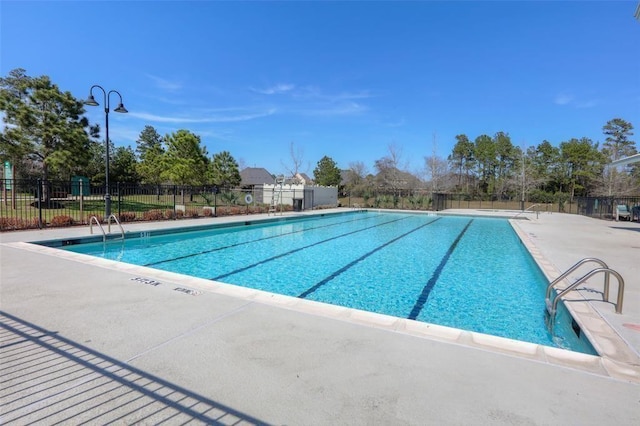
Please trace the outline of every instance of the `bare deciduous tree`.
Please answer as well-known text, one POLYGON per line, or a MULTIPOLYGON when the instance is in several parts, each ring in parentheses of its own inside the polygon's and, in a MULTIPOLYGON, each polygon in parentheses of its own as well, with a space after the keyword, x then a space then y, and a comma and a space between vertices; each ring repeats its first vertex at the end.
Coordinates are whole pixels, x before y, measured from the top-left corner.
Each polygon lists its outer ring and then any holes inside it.
MULTIPOLYGON (((304 152, 302 148, 295 146, 294 142, 291 142, 289 148, 289 157, 290 163, 286 163, 282 162, 282 165, 286 171, 291 177, 295 178, 296 175, 301 172, 305 172, 306 171, 301 169, 304 161, 304 152)), ((307 164, 307 170, 310 168, 309 164, 307 164)))

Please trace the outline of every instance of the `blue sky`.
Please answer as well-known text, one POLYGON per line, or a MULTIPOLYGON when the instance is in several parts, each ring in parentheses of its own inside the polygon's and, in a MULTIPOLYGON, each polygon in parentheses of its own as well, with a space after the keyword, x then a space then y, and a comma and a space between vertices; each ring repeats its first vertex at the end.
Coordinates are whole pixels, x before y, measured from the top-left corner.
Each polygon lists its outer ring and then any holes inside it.
MULTIPOLYGON (((457 134, 464 133, 472 140, 482 134, 509 133, 515 146, 532 146, 546 139, 555 145, 576 136, 603 142, 602 125, 616 116, 631 122, 640 135, 640 22, 633 17, 638 2, 545 1, 349 2, 82 1, 1 1, 0 6, 0 75, 20 66, 31 76, 47 75, 63 89, 84 100, 93 84, 120 91, 129 114, 110 114, 110 136, 116 145, 133 145, 145 125, 153 125, 162 135, 185 128, 199 135, 211 155, 226 150, 245 165, 262 167, 279 174, 291 165, 290 144, 303 159, 303 171, 311 173, 322 156, 331 156, 343 169, 352 162, 361 161, 373 172, 374 161, 388 154, 391 145, 401 154, 401 164, 414 173, 423 169, 425 155, 449 156, 457 134)), ((104 126, 104 113, 100 107, 86 107, 90 120, 104 126)), ((117 97, 111 96, 112 107, 117 106, 117 97)))

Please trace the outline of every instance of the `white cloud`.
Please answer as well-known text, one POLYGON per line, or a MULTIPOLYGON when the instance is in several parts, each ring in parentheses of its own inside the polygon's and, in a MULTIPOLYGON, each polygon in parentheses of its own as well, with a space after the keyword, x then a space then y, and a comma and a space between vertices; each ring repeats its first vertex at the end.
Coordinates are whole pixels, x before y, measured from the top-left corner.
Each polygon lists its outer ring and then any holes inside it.
POLYGON ((302 88, 294 93, 294 97, 298 98, 317 99, 330 102, 336 102, 349 100, 364 99, 370 98, 374 96, 369 91, 365 90, 354 92, 342 92, 335 94, 324 93, 322 90, 315 86, 308 86, 302 88))
POLYGON ((389 127, 401 127, 405 125, 406 125, 406 121, 403 117, 399 120, 394 122, 390 122, 386 124, 389 127))
POLYGON ((246 121, 272 115, 277 111, 274 108, 263 111, 253 112, 246 112, 242 113, 225 115, 217 114, 206 115, 198 117, 168 116, 142 112, 130 112, 129 115, 133 117, 152 122, 165 123, 212 123, 233 122, 246 121))
POLYGON ((364 105, 354 102, 345 102, 334 105, 328 105, 315 107, 311 107, 307 109, 300 109, 299 112, 301 115, 312 116, 334 116, 355 115, 359 115, 369 110, 368 107, 364 105))
POLYGON ((123 127, 120 125, 116 126, 110 126, 110 139, 118 146, 135 145, 135 141, 137 141, 140 134, 141 130, 134 127, 123 127))
POLYGON ((335 116, 358 115, 368 111, 369 107, 357 101, 373 97, 369 90, 351 91, 346 91, 335 93, 327 93, 317 86, 311 85, 298 87, 293 84, 277 84, 277 85, 262 89, 251 88, 252 91, 265 95, 286 94, 290 96, 281 101, 287 103, 280 106, 279 111, 284 111, 290 114, 309 116, 335 116))
POLYGON ((577 108, 591 108, 597 106, 597 101, 595 100, 587 100, 589 101, 579 103, 577 104, 576 105, 577 108))
POLYGON ((168 91, 173 92, 180 90, 183 86, 181 82, 173 81, 168 80, 151 74, 146 74, 148 78, 150 78, 158 88, 168 91))
POLYGON ((367 99, 373 97, 373 96, 370 92, 365 90, 366 91, 353 92, 355 93, 348 92, 344 92, 334 95, 327 95, 326 97, 331 100, 336 101, 344 100, 363 99, 367 99))
POLYGON ((554 102, 558 105, 566 105, 572 102, 573 100, 573 96, 565 93, 559 93, 555 98, 554 102))
POLYGON ((291 84, 281 84, 283 83, 274 85, 265 89, 261 89, 249 88, 253 91, 262 94, 267 95, 282 94, 291 91, 295 89, 295 85, 291 84))
POLYGON ((585 101, 577 99, 574 95, 569 94, 564 92, 557 95, 554 100, 555 104, 563 106, 570 106, 576 108, 591 108, 597 106, 598 102, 594 99, 589 99, 585 101))

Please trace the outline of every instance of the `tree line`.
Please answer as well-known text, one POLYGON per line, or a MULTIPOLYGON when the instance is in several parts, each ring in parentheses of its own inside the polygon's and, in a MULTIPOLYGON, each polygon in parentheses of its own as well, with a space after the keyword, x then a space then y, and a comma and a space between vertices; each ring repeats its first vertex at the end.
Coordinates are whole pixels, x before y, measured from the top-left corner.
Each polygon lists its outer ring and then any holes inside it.
POLYGON ((571 199, 575 196, 600 195, 627 195, 638 192, 640 181, 640 168, 636 166, 624 168, 607 167, 611 162, 636 153, 635 143, 628 138, 633 135, 633 126, 621 118, 613 118, 602 127, 605 140, 602 146, 588 138, 574 138, 560 143, 557 148, 545 140, 536 146, 532 146, 525 149, 513 145, 508 134, 499 131, 493 138, 487 135, 478 136, 472 143, 465 134, 456 136, 456 143, 448 160, 452 173, 454 190, 476 193, 503 195, 514 194, 518 191, 543 197, 555 194, 567 194, 571 199))
MULTIPOLYGON (((401 148, 391 144, 388 154, 373 163, 374 173, 369 173, 367 166, 361 162, 350 163, 348 170, 341 171, 332 157, 324 156, 313 171, 316 183, 322 185, 341 185, 343 191, 356 195, 373 191, 399 191, 424 190, 507 197, 516 197, 526 194, 528 198, 556 197, 559 193, 571 197, 581 195, 623 195, 640 193, 640 168, 638 164, 624 168, 606 167, 613 161, 636 153, 632 124, 620 118, 614 118, 603 126, 604 142, 602 146, 588 138, 572 139, 560 143, 556 148, 548 140, 526 149, 514 145, 507 132, 499 132, 492 136, 483 134, 472 140, 465 134, 457 135, 454 147, 446 159, 435 155, 425 156, 422 170, 410 171, 402 161, 401 148)), ((15 166, 15 177, 70 180, 73 175, 88 176, 95 185, 105 184, 106 141, 99 141, 100 126, 89 122, 85 115, 84 104, 67 91, 63 92, 48 76, 30 77, 24 69, 15 69, 0 80, 0 107, 5 125, 0 134, 0 160, 10 160, 15 166)), ((134 150, 131 146, 115 147, 110 140, 110 182, 191 185, 214 185, 225 188, 239 185, 241 181, 238 163, 228 150, 209 155, 199 136, 185 128, 163 136, 148 124, 140 133, 134 150)), ((302 160, 292 147, 292 161, 297 172, 302 160)))
MULTIPOLYGON (((63 92, 47 76, 29 77, 23 69, 16 69, 0 80, 0 107, 5 125, 0 135, 0 158, 14 162, 18 177, 69 180, 75 175, 88 176, 94 184, 105 184, 106 142, 98 140, 99 125, 91 125, 85 115, 84 105, 69 92, 63 92)), ((239 166, 229 152, 225 151, 209 156, 198 135, 184 129, 162 137, 152 126, 146 126, 139 135, 135 151, 129 146, 116 148, 110 140, 110 179, 115 182, 157 184, 167 182, 180 185, 195 185, 212 184, 228 187, 240 184, 239 166)))
POLYGON ((555 146, 545 139, 536 146, 524 147, 515 146, 507 132, 499 132, 492 136, 483 134, 472 140, 465 134, 457 134, 454 147, 446 159, 435 155, 425 156, 422 170, 412 173, 402 166, 401 149, 393 145, 389 147, 389 154, 374 162, 375 174, 369 173, 366 165, 360 162, 351 163, 346 175, 345 192, 358 196, 364 196, 381 191, 397 193, 419 189, 435 192, 464 194, 470 197, 481 197, 490 196, 503 199, 529 200, 536 202, 553 202, 571 199, 576 196, 627 196, 640 194, 640 163, 621 167, 611 166, 612 162, 637 153, 635 142, 629 138, 634 135, 632 124, 620 118, 613 118, 603 125, 604 142, 602 146, 587 137, 572 138, 555 146))

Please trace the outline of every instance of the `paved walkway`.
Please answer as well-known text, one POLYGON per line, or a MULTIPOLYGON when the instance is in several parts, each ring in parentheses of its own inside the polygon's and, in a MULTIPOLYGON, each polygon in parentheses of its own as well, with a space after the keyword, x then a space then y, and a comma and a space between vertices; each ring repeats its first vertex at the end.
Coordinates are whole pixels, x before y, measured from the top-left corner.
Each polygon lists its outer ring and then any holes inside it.
MULTIPOLYGON (((640 365, 634 360, 590 356, 395 318, 293 299, 103 260, 23 243, 27 241, 87 236, 88 228, 0 233, 0 424, 108 423, 175 424, 343 424, 638 424, 640 420, 640 365)), ((608 222, 561 214, 527 215, 529 221, 516 221, 515 227, 538 257, 548 263, 542 268, 563 270, 583 257, 600 257, 625 277, 626 287, 623 315, 615 314, 611 304, 594 301, 589 303, 628 344, 627 358, 637 353, 640 318, 640 274, 637 266, 640 250, 640 224, 608 222)), ((125 226, 132 233, 151 228, 196 225, 235 219, 221 218, 125 226)))

